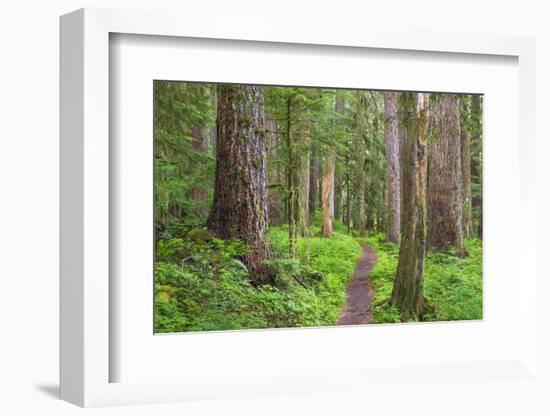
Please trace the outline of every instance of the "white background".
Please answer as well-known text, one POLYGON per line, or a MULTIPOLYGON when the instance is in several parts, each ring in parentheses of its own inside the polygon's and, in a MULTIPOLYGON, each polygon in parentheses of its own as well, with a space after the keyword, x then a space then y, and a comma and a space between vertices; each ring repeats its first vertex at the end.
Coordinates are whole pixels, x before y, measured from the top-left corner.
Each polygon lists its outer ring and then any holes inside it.
MULTIPOLYGON (((2 297, 0 303, 3 330, 0 345, 0 412, 7 415, 30 414, 77 414, 83 410, 57 400, 58 330, 58 15, 85 6, 180 10, 189 12, 189 19, 204 19, 205 25, 211 24, 213 13, 235 21, 235 32, 241 32, 256 17, 256 25, 265 19, 281 21, 282 26, 291 25, 322 25, 329 33, 347 25, 355 26, 382 24, 386 21, 410 26, 449 30, 536 35, 538 39, 538 114, 540 199, 538 232, 540 253, 548 253, 548 244, 542 237, 549 234, 548 220, 541 215, 550 211, 548 196, 548 156, 550 152, 548 118, 550 107, 544 99, 550 95, 550 45, 549 12, 545 10, 543 1, 429 1, 323 2, 273 1, 265 2, 223 1, 215 2, 149 1, 22 1, 3 4, 0 19, 2 61, 0 65, 0 119, 2 147, 0 151, 0 176, 3 199, 0 207, 2 297)), ((116 415, 161 412, 168 414, 318 414, 375 413, 392 414, 394 401, 411 401, 411 414, 417 409, 418 414, 548 414, 548 403, 543 404, 543 393, 522 385, 497 384, 481 390, 464 382, 451 386, 433 386, 396 393, 396 387, 388 385, 385 394, 370 395, 368 390, 310 396, 267 398, 93 410, 94 413, 116 415)), ((549 329, 538 334, 542 341, 538 364, 548 374, 549 329)), ((550 325, 549 304, 538 302, 539 318, 550 325)), ((540 256, 539 273, 548 276, 548 267, 542 263, 547 255, 540 256)), ((542 293, 550 293, 549 281, 544 279, 538 289, 542 293)))

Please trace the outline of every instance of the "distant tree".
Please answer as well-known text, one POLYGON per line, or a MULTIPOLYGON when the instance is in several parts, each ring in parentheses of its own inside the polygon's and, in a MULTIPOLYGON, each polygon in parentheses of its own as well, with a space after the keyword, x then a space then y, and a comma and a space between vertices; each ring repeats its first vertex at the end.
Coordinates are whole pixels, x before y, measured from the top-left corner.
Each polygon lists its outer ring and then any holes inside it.
MULTIPOLYGON (((192 144, 193 149, 197 152, 207 153, 208 149, 208 133, 205 126, 201 125, 202 126, 197 126, 191 129, 191 134, 193 139, 192 144)), ((204 186, 196 186, 190 189, 190 198, 193 200, 203 200, 207 198, 208 193, 208 189, 204 186)), ((204 173, 204 166, 202 170, 204 173)))
POLYGON ((483 175, 482 142, 482 96, 478 95, 471 95, 471 119, 470 126, 471 138, 470 142, 471 164, 472 212, 476 214, 477 222, 477 226, 476 231, 479 238, 483 238, 483 183, 482 179, 483 175))
MULTIPOLYGON (((292 217, 291 221, 294 226, 294 234, 293 238, 297 241, 297 237, 306 235, 309 222, 309 201, 311 142, 309 124, 309 114, 310 100, 307 94, 311 91, 298 89, 294 97, 294 108, 295 116, 292 130, 289 134, 289 139, 288 148, 291 149, 291 163, 290 167, 291 173, 290 184, 292 203, 292 217)), ((296 257, 297 254, 295 249, 291 256, 296 257)), ((292 246, 296 249, 296 242, 292 246)))
MULTIPOLYGON (((364 91, 357 91, 354 99, 356 120, 355 121, 355 132, 353 135, 353 156, 355 168, 353 173, 355 178, 353 186, 356 194, 357 216, 357 229, 360 236, 364 236, 366 229, 366 175, 366 148, 367 124, 368 120, 367 115, 368 108, 366 96, 364 91)), ((350 188, 349 193, 353 193, 350 188)))
POLYGON ((154 86, 155 186, 155 224, 157 232, 164 232, 170 228, 170 234, 180 225, 191 226, 205 222, 211 201, 212 177, 214 162, 207 140, 207 132, 214 124, 215 118, 213 96, 215 95, 213 87, 208 84, 191 84, 180 82, 155 81, 154 86))
POLYGON ((470 143, 470 130, 468 126, 470 122, 470 104, 467 96, 460 97, 460 129, 461 151, 461 173, 462 177, 463 227, 464 237, 469 239, 472 235, 472 206, 471 183, 471 166, 470 143))
POLYGON ((297 256, 297 241, 300 236, 305 236, 309 225, 310 181, 310 164, 312 144, 311 125, 311 114, 315 109, 317 92, 311 89, 290 87, 269 88, 266 98, 268 113, 276 125, 277 147, 275 152, 270 155, 272 159, 270 163, 276 167, 275 173, 283 175, 272 186, 278 188, 278 193, 284 201, 284 218, 289 226, 289 251, 292 258, 297 256))
POLYGON ((336 157, 336 150, 334 146, 328 148, 328 153, 323 170, 321 198, 323 217, 323 235, 327 237, 331 236, 333 231, 334 207, 334 177, 336 157))
POLYGON ((318 209, 320 197, 319 194, 319 173, 320 169, 318 144, 312 142, 310 165, 310 172, 309 199, 309 209, 310 217, 312 217, 317 209, 318 209))
POLYGON ((285 213, 285 191, 283 186, 284 180, 284 169, 278 157, 279 139, 278 131, 279 127, 275 119, 266 116, 266 140, 268 164, 268 209, 270 225, 278 226, 286 222, 285 213))
POLYGON ((245 242, 250 248, 243 260, 248 269, 253 280, 258 283, 270 281, 270 273, 263 261, 271 257, 271 249, 268 241, 267 174, 266 135, 263 96, 260 87, 256 86, 222 84, 217 87, 217 126, 216 171, 214 201, 207 223, 209 230, 218 237, 223 239, 238 238, 245 242))
MULTIPOLYGON (((331 236, 333 231, 333 224, 335 216, 335 205, 336 201, 335 190, 336 147, 334 142, 328 146, 326 158, 323 168, 323 173, 321 185, 321 200, 323 216, 323 235, 327 237, 331 236)), ((335 112, 340 118, 336 119, 337 127, 334 129, 335 133, 339 131, 342 124, 341 119, 343 116, 345 108, 345 101, 341 96, 337 96, 335 102, 335 112)), ((335 134, 334 141, 339 134, 335 134)))

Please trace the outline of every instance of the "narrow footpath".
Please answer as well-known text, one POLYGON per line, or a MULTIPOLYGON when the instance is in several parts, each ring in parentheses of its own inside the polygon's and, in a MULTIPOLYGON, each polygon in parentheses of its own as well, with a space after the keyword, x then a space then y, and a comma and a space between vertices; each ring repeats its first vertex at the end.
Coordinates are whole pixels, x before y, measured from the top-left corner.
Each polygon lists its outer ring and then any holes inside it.
POLYGON ((362 256, 357 263, 354 274, 350 282, 346 291, 346 304, 343 312, 336 325, 359 325, 373 323, 372 310, 372 302, 374 298, 374 290, 370 281, 370 271, 376 263, 377 259, 377 254, 367 243, 360 243, 363 250, 362 256))

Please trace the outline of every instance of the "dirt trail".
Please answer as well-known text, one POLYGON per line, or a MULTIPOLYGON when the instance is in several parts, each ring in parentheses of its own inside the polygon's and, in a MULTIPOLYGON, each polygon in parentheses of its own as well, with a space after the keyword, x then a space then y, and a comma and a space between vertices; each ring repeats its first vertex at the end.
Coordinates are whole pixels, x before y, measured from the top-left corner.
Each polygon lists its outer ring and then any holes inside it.
POLYGON ((360 243, 364 252, 356 265, 355 271, 346 291, 346 304, 343 312, 336 325, 356 325, 372 323, 373 322, 371 306, 374 296, 374 291, 370 281, 369 272, 376 263, 377 259, 377 254, 367 243, 360 243))

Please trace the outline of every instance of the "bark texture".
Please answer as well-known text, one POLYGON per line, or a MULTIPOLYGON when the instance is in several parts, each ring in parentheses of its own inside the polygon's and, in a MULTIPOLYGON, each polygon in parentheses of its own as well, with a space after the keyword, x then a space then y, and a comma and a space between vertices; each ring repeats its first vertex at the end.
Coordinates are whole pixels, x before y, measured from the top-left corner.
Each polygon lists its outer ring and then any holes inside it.
POLYGON ((399 105, 399 97, 398 100, 398 131, 399 153, 400 175, 400 208, 401 212, 400 219, 401 226, 405 220, 403 217, 403 188, 404 184, 403 180, 404 162, 404 152, 406 133, 406 119, 408 116, 408 112, 403 110, 401 105, 399 105))
POLYGON ((461 124, 460 128, 461 134, 461 170, 462 175, 463 221, 463 230, 465 238, 470 238, 472 235, 472 210, 471 187, 471 173, 470 139, 467 127, 468 119, 468 108, 465 101, 461 98, 461 124))
POLYGON ((313 216, 318 207, 319 203, 319 164, 317 146, 313 143, 311 151, 310 169, 309 184, 309 207, 310 219, 313 219, 313 216))
MULTIPOLYGON (((268 211, 269 221, 271 225, 278 226, 285 222, 284 213, 284 207, 281 201, 284 201, 284 197, 285 193, 282 185, 284 181, 284 174, 279 163, 268 163, 268 176, 269 180, 268 189, 268 211)), ((268 157, 268 162, 271 160, 276 160, 277 150, 277 123, 272 118, 266 118, 266 142, 268 157)))
POLYGON ((423 314, 423 286, 424 260, 426 245, 426 186, 427 164, 426 156, 427 138, 428 94, 418 93, 415 98, 415 94, 405 93, 401 101, 407 115, 406 132, 404 136, 403 161, 403 216, 402 231, 398 265, 390 303, 400 309, 403 320, 421 318, 423 314))
POLYGON ((428 154, 428 236, 427 243, 429 248, 436 250, 441 250, 450 246, 455 247, 459 256, 465 256, 463 236, 463 200, 462 195, 463 189, 461 156, 460 111, 459 96, 443 94, 431 103, 429 120, 430 138, 430 146, 428 154))
MULTIPOLYGON (((360 236, 364 236, 366 232, 366 171, 366 145, 364 136, 366 128, 365 123, 366 116, 365 112, 366 108, 365 92, 358 92, 357 100, 358 104, 358 109, 356 121, 358 130, 358 134, 354 136, 353 152, 355 167, 355 176, 356 180, 355 187, 357 211, 357 228, 360 236)), ((348 199, 351 200, 352 190, 348 189, 348 199)), ((351 205, 349 211, 351 215, 351 205)))
POLYGON ((335 166, 334 183, 334 188, 333 193, 334 195, 333 200, 334 210, 333 219, 336 219, 342 222, 343 218, 343 202, 344 200, 342 196, 343 192, 343 187, 342 185, 344 181, 345 176, 341 170, 335 166))
POLYGON ((311 139, 310 141, 307 109, 300 109, 300 118, 296 123, 294 135, 294 142, 295 149, 293 181, 297 203, 295 217, 298 230, 298 234, 303 236, 306 232, 309 221, 309 207, 310 167, 311 139))
POLYGON ((302 103, 293 103, 292 98, 289 97, 287 103, 287 122, 286 133, 288 157, 287 163, 288 167, 287 178, 288 198, 289 247, 291 258, 297 257, 297 240, 299 236, 304 236, 307 232, 307 227, 309 220, 309 184, 310 142, 308 122, 308 112, 302 103))
POLYGON ((261 262, 271 257, 271 249, 267 239, 268 223, 267 194, 267 167, 265 121, 263 99, 260 87, 241 85, 219 85, 217 92, 217 135, 216 158, 216 177, 213 206, 207 222, 208 228, 213 234, 222 239, 239 238, 249 245, 250 249, 243 259, 255 283, 270 281, 269 269, 261 262))
MULTIPOLYGON (((483 237, 483 183, 481 146, 479 144, 479 154, 475 155, 471 161, 471 175, 479 180, 480 188, 477 198, 472 200, 472 206, 477 207, 479 214, 479 219, 477 229, 477 235, 481 240, 483 237)), ((471 116, 475 121, 475 125, 480 125, 482 120, 481 107, 481 98, 478 94, 471 97, 471 116)), ((481 143, 481 129, 474 129, 475 132, 472 138, 472 142, 481 143)))
MULTIPOLYGON (((192 144, 193 149, 198 152, 205 153, 208 151, 208 143, 209 139, 207 129, 201 127, 197 127, 192 129, 191 134, 193 139, 192 144)), ((190 198, 193 200, 202 200, 206 199, 208 194, 208 190, 204 187, 193 187, 190 192, 190 198)))
POLYGON ((397 105, 398 93, 392 92, 385 92, 384 97, 385 129, 386 159, 387 161, 386 184, 387 206, 387 240, 397 244, 400 238, 401 216, 401 184, 400 161, 398 121, 398 116, 397 105))
POLYGON ((334 175, 336 156, 336 149, 333 147, 329 147, 328 152, 327 159, 325 163, 322 180, 321 189, 321 197, 323 217, 323 235, 327 237, 331 236, 333 229, 334 201, 334 175))
POLYGON ((357 226, 358 232, 360 236, 364 236, 366 232, 366 218, 365 187, 365 178, 364 161, 364 157, 360 157, 359 163, 357 165, 357 195, 358 217, 358 222, 357 226))
MULTIPOLYGON (((333 223, 335 215, 335 206, 340 202, 336 200, 339 199, 335 191, 335 177, 336 155, 336 148, 332 146, 328 148, 327 155, 323 169, 323 175, 321 183, 321 201, 323 216, 323 235, 327 237, 331 236, 333 231, 333 223)), ((345 108, 345 103, 341 98, 337 98, 335 104, 335 111, 338 113, 343 113, 345 108)))

